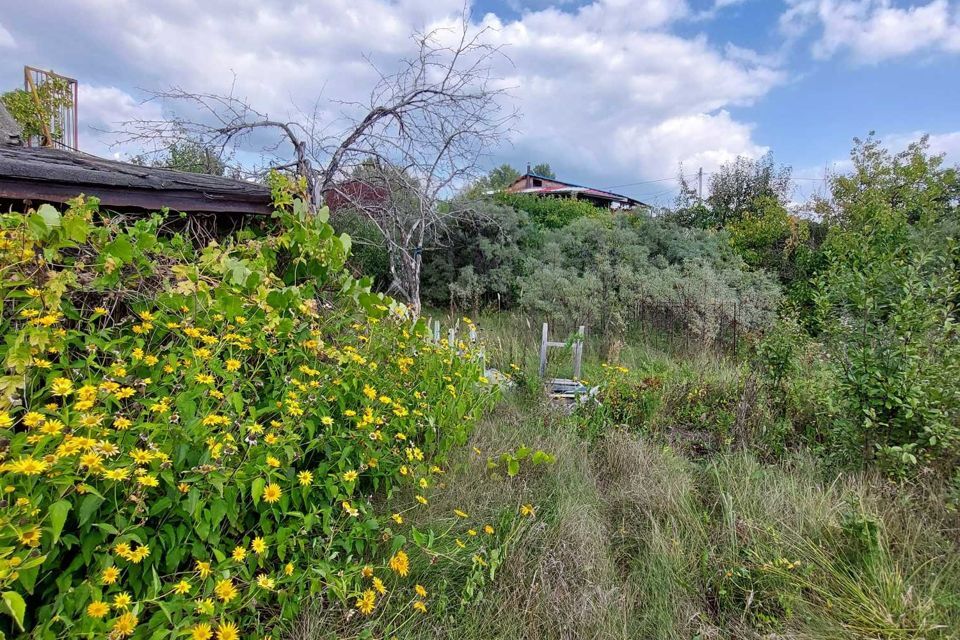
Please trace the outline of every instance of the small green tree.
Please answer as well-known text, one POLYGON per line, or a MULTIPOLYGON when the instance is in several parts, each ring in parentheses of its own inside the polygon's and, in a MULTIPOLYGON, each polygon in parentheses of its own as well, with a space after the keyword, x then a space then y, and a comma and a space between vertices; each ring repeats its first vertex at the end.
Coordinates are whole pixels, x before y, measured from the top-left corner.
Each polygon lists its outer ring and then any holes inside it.
POLYGON ((872 138, 857 140, 852 155, 854 171, 833 181, 832 225, 825 246, 827 264, 818 280, 817 307, 832 362, 841 378, 839 405, 843 409, 834 429, 834 452, 846 458, 864 461, 878 459, 892 472, 903 475, 921 463, 949 474, 957 465, 960 448, 960 331, 957 324, 957 305, 960 289, 957 267, 960 262, 960 233, 957 226, 956 170, 942 168, 943 156, 931 156, 923 139, 898 155, 887 152, 872 138))
POLYGON ((151 156, 141 155, 134 157, 131 161, 135 164, 195 173, 223 176, 226 172, 226 165, 216 150, 209 146, 204 145, 194 140, 186 139, 179 141, 173 142, 160 153, 151 156))
POLYGON ((48 146, 62 139, 64 130, 62 115, 63 109, 73 106, 73 98, 67 80, 57 77, 52 77, 36 85, 36 94, 20 89, 13 90, 0 95, 0 99, 10 114, 20 125, 24 139, 38 139, 41 145, 48 146))
POLYGON ((538 163, 532 167, 531 172, 536 175, 546 178, 552 179, 556 179, 556 175, 551 168, 550 163, 538 163))

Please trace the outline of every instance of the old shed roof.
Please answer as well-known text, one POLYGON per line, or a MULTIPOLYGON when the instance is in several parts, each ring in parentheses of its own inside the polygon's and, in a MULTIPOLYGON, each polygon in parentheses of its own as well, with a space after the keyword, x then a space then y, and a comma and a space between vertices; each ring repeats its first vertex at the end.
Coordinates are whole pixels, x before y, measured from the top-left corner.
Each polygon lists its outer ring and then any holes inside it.
POLYGON ((178 211, 234 214, 271 213, 271 192, 265 186, 224 177, 184 172, 136 165, 63 150, 0 145, 0 199, 63 202, 81 193, 99 198, 103 206, 127 209, 158 210, 165 207, 178 211))

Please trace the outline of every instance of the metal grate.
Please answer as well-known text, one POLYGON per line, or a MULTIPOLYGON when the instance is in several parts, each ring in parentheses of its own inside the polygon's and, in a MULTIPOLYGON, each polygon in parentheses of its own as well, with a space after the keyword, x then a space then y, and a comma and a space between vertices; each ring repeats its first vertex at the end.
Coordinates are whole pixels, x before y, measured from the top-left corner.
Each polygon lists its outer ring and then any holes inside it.
POLYGON ((30 136, 26 141, 28 146, 50 147, 77 151, 78 147, 78 84, 77 80, 50 71, 24 66, 24 90, 32 96, 38 112, 44 115, 41 135, 30 136))

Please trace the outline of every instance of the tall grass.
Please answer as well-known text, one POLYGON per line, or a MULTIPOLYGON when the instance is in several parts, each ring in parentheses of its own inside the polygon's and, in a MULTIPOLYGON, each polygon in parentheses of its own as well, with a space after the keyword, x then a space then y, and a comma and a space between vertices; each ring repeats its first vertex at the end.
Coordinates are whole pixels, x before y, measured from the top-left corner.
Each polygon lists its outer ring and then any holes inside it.
MULTIPOLYGON (((451 458, 446 486, 417 517, 418 526, 442 527, 455 507, 483 520, 513 526, 519 504, 533 503, 537 516, 516 526, 493 580, 485 580, 479 594, 464 598, 472 579, 469 569, 447 563, 414 567, 413 579, 444 585, 429 613, 396 631, 397 638, 430 639, 530 638, 535 639, 775 639, 914 640, 960 638, 960 558, 956 517, 944 511, 934 488, 896 484, 870 473, 829 473, 814 455, 801 451, 770 458, 746 447, 727 446, 693 458, 668 434, 690 420, 714 421, 714 414, 682 416, 671 400, 698 388, 714 388, 718 394, 742 387, 739 366, 707 354, 679 362, 670 354, 637 344, 620 349, 620 362, 633 369, 669 380, 647 428, 601 420, 591 439, 584 440, 584 415, 568 415, 542 403, 535 375, 538 327, 526 327, 515 318, 495 319, 499 326, 481 320, 481 329, 496 332, 499 342, 486 341, 498 366, 519 365, 521 383, 472 434, 470 443, 451 458), (554 465, 525 468, 513 479, 487 467, 487 459, 523 444, 556 455, 554 465)), ((366 629, 353 618, 297 638, 342 637, 360 637, 366 629)), ((600 376, 600 345, 588 342, 584 376, 600 376)), ((310 618, 330 623, 331 611, 310 618)))

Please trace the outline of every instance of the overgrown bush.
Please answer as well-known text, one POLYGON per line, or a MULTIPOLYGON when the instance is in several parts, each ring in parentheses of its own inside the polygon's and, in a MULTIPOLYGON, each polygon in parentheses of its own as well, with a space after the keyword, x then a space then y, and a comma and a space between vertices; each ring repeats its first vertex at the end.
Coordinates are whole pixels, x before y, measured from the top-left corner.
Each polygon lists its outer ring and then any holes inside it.
POLYGON ((460 308, 476 312, 483 306, 491 306, 498 309, 515 307, 519 294, 519 279, 525 272, 526 262, 539 243, 540 231, 523 211, 482 198, 462 206, 467 212, 452 219, 447 227, 439 246, 424 253, 421 293, 428 302, 441 308, 451 303, 460 308))
POLYGON ((159 215, 123 227, 98 211, 96 200, 79 198, 62 214, 50 206, 0 216, 0 257, 4 375, 0 405, 2 448, 0 522, 0 589, 7 614, 7 638, 26 630, 34 637, 191 637, 197 640, 276 636, 308 601, 342 602, 366 615, 389 599, 403 604, 394 622, 429 607, 428 591, 404 580, 414 559, 485 554, 477 538, 454 546, 451 538, 407 530, 403 513, 376 510, 370 499, 407 484, 423 494, 438 481, 446 450, 465 441, 471 422, 492 395, 475 359, 423 341, 423 326, 409 321, 404 307, 373 293, 343 270, 350 238, 335 235, 324 213, 311 215, 280 178, 275 178, 275 231, 226 240, 197 252, 179 237, 161 238, 159 215))
POLYGON ((493 196, 497 202, 526 213, 532 222, 544 228, 559 229, 581 218, 601 217, 607 214, 606 210, 597 207, 587 201, 568 198, 543 197, 531 194, 500 192, 493 196))
POLYGON ((828 265, 818 283, 818 324, 822 325, 831 362, 836 369, 839 413, 831 431, 834 453, 839 459, 855 462, 877 460, 894 475, 913 474, 922 464, 949 475, 957 466, 960 441, 960 334, 957 323, 957 304, 960 287, 957 271, 960 255, 956 222, 960 208, 956 170, 941 167, 942 158, 928 156, 922 142, 893 157, 870 140, 854 149, 855 173, 834 181, 835 219, 825 246, 828 265))
POLYGON ((603 218, 586 218, 575 221, 562 229, 546 232, 542 250, 522 281, 522 306, 528 311, 551 320, 585 324, 597 331, 623 333, 639 311, 659 313, 675 319, 689 333, 706 341, 715 338, 720 326, 732 321, 735 310, 741 332, 760 330, 772 322, 780 299, 779 288, 765 272, 750 270, 721 237, 709 232, 679 227, 671 223, 638 215, 617 214, 603 218))

